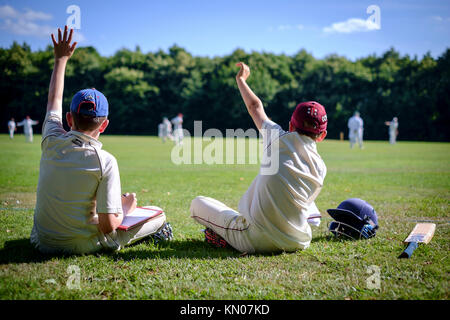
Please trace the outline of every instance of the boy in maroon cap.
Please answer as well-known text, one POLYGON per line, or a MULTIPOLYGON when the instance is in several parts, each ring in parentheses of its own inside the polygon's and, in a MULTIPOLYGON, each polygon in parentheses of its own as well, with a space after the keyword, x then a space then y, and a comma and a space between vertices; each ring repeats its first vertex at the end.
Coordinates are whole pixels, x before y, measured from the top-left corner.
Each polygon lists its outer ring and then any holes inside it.
POLYGON ((239 202, 238 212, 211 198, 200 196, 193 200, 190 207, 191 217, 201 224, 207 227, 205 231, 206 240, 220 246, 228 244, 239 251, 249 253, 262 252, 293 251, 309 247, 312 236, 308 220, 311 207, 315 207, 314 202, 322 187, 326 172, 326 166, 317 151, 316 142, 322 141, 327 133, 327 115, 324 107, 318 103, 313 101, 300 103, 296 108, 289 123, 289 132, 285 131, 277 124, 268 119, 260 99, 255 95, 246 82, 250 74, 250 68, 243 63, 238 63, 240 70, 235 78, 248 111, 256 126, 263 136, 264 150, 262 165, 259 173, 239 202), (265 170, 264 165, 267 161, 277 164, 276 170, 265 170))

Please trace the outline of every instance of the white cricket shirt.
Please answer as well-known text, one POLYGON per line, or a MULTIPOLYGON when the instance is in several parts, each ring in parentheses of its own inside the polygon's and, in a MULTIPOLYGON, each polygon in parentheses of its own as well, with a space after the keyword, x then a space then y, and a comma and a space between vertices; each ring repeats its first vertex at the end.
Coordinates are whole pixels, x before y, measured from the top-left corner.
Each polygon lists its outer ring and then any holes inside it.
POLYGON ((101 149, 102 145, 99 141, 80 132, 74 131, 67 132, 63 129, 61 115, 55 112, 48 112, 44 122, 41 149, 42 149, 36 205, 34 215, 34 225, 31 235, 31 242, 44 248, 61 249, 76 252, 83 252, 92 251, 92 246, 100 245, 98 238, 101 234, 97 227, 97 213, 122 213, 120 176, 116 159, 109 153, 101 149))
MULTIPOLYGON (((270 146, 272 137, 267 130, 277 130, 279 135, 279 154, 272 152, 272 156, 279 156, 279 168, 275 175, 264 175, 259 173, 239 202, 239 212, 256 225, 262 232, 266 232, 278 247, 285 250, 303 249, 308 247, 312 238, 311 229, 307 221, 308 216, 307 209, 313 202, 321 190, 326 173, 326 166, 317 151, 315 141, 308 137, 294 132, 285 132, 279 125, 267 119, 262 125, 262 130, 264 146, 270 146)), ((264 152, 266 157, 269 149, 265 148, 264 152)))
POLYGON ((27 136, 28 135, 33 133, 33 129, 32 126, 38 124, 38 122, 30 119, 24 119, 24 120, 18 123, 17 122, 17 126, 23 126, 24 128, 24 132, 27 136))
POLYGON ((180 117, 178 116, 174 118, 170 121, 172 122, 174 126, 174 130, 178 130, 183 128, 182 127, 183 119, 180 117))
POLYGON ((9 130, 14 130, 16 127, 16 123, 14 121, 10 120, 8 123, 8 126, 9 130))
POLYGON ((348 120, 348 128, 351 130, 359 130, 363 128, 363 122, 362 118, 354 116, 348 120))
POLYGON ((398 127, 398 122, 392 121, 391 120, 389 127, 390 134, 391 133, 395 133, 398 127))

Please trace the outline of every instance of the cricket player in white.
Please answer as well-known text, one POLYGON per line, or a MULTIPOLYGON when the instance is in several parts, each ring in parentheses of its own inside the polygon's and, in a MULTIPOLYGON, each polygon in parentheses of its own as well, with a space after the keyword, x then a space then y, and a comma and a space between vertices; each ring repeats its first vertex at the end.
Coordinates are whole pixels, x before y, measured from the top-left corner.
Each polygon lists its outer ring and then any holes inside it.
POLYGON ((308 223, 309 210, 320 191, 326 174, 326 166, 317 151, 316 141, 322 141, 326 135, 327 117, 324 108, 319 103, 311 101, 299 104, 293 114, 289 126, 289 132, 284 131, 280 126, 268 119, 261 101, 252 91, 245 81, 250 75, 250 68, 243 63, 238 63, 240 70, 236 78, 239 89, 248 111, 254 122, 263 135, 265 149, 264 157, 278 161, 279 165, 278 170, 267 175, 261 170, 239 202, 237 211, 214 199, 200 196, 193 200, 190 207, 191 217, 201 224, 212 230, 238 251, 250 253, 261 252, 292 251, 308 248, 312 237, 311 228, 308 223), (278 151, 269 147, 275 142, 278 146, 278 151))
POLYGON ((76 42, 71 44, 73 29, 68 34, 66 25, 63 36, 58 28, 58 43, 52 34, 54 49, 55 63, 50 82, 46 116, 43 126, 42 142, 41 146, 42 150, 33 227, 30 237, 30 242, 43 253, 93 253, 101 249, 118 250, 128 244, 157 232, 165 224, 165 214, 127 231, 117 230, 126 214, 131 212, 136 208, 137 202, 136 195, 127 193, 122 195, 119 170, 116 158, 102 149, 102 145, 98 140, 100 134, 104 132, 109 122, 107 118, 109 107, 105 96, 95 89, 84 89, 75 94, 66 117, 67 122, 72 130, 66 133, 62 124, 62 107, 65 69, 67 62, 75 50, 76 42))
POLYGON ((173 135, 175 144, 178 145, 183 143, 182 141, 184 137, 182 125, 183 123, 183 116, 180 112, 176 117, 171 120, 171 121, 173 125, 173 135))
POLYGON ((10 138, 11 139, 15 138, 14 137, 14 132, 17 131, 16 124, 14 118, 10 118, 12 119, 8 122, 8 127, 10 138))
POLYGON ((354 144, 358 143, 360 148, 362 149, 363 147, 363 120, 360 116, 360 112, 355 112, 353 116, 348 120, 349 136, 350 143, 350 147, 353 148, 354 144))
POLYGON ((25 127, 24 128, 24 133, 28 142, 33 142, 33 130, 32 126, 35 125, 36 125, 40 122, 32 120, 29 116, 26 116, 26 119, 18 123, 17 124, 18 127, 21 126, 25 127))
POLYGON ((164 144, 167 138, 173 139, 172 138, 172 125, 170 121, 169 121, 167 117, 164 117, 162 123, 160 123, 159 128, 159 136, 162 140, 162 141, 164 144))
POLYGON ((390 144, 395 144, 398 133, 398 125, 399 125, 397 116, 392 119, 392 121, 387 121, 386 120, 385 125, 389 126, 389 140, 390 144))
MULTIPOLYGON (((163 133, 162 135, 164 125, 165 124, 162 123, 158 124, 158 138, 159 136, 162 140, 163 135, 163 133)), ((164 143, 164 140, 163 141, 164 143)))

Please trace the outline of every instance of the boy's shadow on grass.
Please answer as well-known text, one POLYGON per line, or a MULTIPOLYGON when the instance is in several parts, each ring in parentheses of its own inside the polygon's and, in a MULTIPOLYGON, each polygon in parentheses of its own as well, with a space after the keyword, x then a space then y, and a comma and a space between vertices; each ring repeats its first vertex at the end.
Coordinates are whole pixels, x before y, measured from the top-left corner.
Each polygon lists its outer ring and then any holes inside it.
MULTIPOLYGON (((116 252, 111 252, 101 251, 94 254, 109 256, 114 260, 124 260, 128 261, 138 259, 146 260, 149 259, 191 258, 200 259, 216 259, 239 258, 246 256, 231 247, 223 248, 217 248, 200 239, 189 239, 165 241, 158 244, 154 244, 152 239, 145 239, 116 252)), ((45 262, 54 258, 60 258, 78 256, 74 254, 43 254, 33 247, 29 238, 18 239, 6 241, 3 249, 0 249, 0 265, 12 263, 38 263, 45 262)), ((313 238, 312 242, 324 242, 335 241, 339 242, 344 241, 353 241, 348 239, 336 239, 329 235, 323 234, 313 238)), ((251 254, 251 256, 270 256, 282 254, 283 252, 251 254)))
POLYGON ((32 245, 29 238, 19 239, 6 241, 3 249, 0 249, 0 265, 12 263, 38 263, 47 261, 53 258, 55 255, 46 255, 42 254, 36 249, 32 245))
MULTIPOLYGON (((113 254, 113 258, 117 260, 124 260, 126 261, 138 259, 169 259, 173 258, 200 259, 215 259, 242 258, 248 255, 238 251, 229 246, 225 248, 217 248, 209 244, 202 240, 194 239, 187 239, 185 240, 175 240, 159 243, 161 244, 155 245, 151 244, 148 250, 142 249, 142 246, 131 246, 124 249, 113 254)), ((280 254, 281 253, 257 254, 251 254, 251 256, 270 256, 280 254)))
MULTIPOLYGON (((109 256, 114 260, 131 260, 140 259, 144 260, 151 259, 190 258, 201 259, 216 259, 239 258, 245 255, 230 247, 224 248, 216 248, 201 240, 193 239, 179 240, 175 240, 154 244, 152 239, 147 239, 131 245, 119 251, 114 252, 101 251, 93 255, 100 255, 109 256)), ((70 254, 43 254, 33 247, 28 238, 19 239, 6 241, 3 249, 0 249, 0 265, 12 263, 40 263, 45 262, 54 258, 64 258, 78 256, 82 255, 70 254)), ((258 254, 255 256, 260 256, 265 254, 258 254)))
MULTIPOLYGON (((113 254, 114 259, 118 260, 151 259, 189 258, 206 259, 216 259, 239 258, 247 256, 257 257, 268 256, 275 256, 280 255, 284 252, 282 251, 268 253, 244 254, 236 250, 229 246, 225 248, 217 248, 209 244, 202 240, 194 239, 188 239, 184 240, 174 240, 155 245, 151 244, 148 250, 142 248, 142 246, 131 246, 113 254)), ((338 243, 353 242, 356 240, 350 238, 340 237, 338 238, 327 233, 323 233, 313 238, 312 242, 326 243, 333 242, 338 243)), ((145 242, 149 240, 145 240, 138 243, 145 242)))

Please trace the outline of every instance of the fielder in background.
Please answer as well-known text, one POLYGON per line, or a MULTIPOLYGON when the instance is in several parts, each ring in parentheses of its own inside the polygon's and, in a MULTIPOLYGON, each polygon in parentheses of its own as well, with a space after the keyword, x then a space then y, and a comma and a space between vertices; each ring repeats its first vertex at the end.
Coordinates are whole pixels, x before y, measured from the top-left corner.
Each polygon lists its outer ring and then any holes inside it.
POLYGON ((237 212, 216 199, 200 196, 193 200, 190 207, 191 217, 196 221, 206 227, 205 234, 206 241, 221 246, 228 244, 237 250, 245 253, 292 251, 308 248, 312 238, 311 228, 308 223, 309 209, 321 190, 326 173, 326 166, 317 151, 316 142, 322 141, 327 133, 327 115, 323 106, 313 101, 299 103, 292 115, 287 132, 267 117, 261 100, 255 95, 246 82, 250 74, 250 68, 243 63, 238 63, 240 70, 236 77, 237 84, 245 104, 250 115, 263 137, 264 154, 263 158, 279 164, 277 170, 268 174, 262 164, 259 173, 240 200, 237 212))
POLYGON ((360 114, 357 110, 354 114, 348 121, 349 134, 350 148, 353 148, 354 144, 358 142, 360 149, 363 149, 363 120, 360 116, 360 114))
POLYGON ((176 145, 179 145, 183 144, 183 141, 182 141, 184 137, 182 125, 183 123, 183 115, 184 114, 180 113, 175 117, 171 120, 171 121, 173 125, 173 135, 174 141, 176 145))
MULTIPOLYGON (((163 123, 159 123, 161 124, 158 124, 158 137, 162 139, 163 125, 163 123)), ((163 142, 165 142, 164 139, 163 142)))
POLYGON ((102 93, 94 89, 81 90, 74 95, 70 107, 70 112, 66 112, 66 119, 71 131, 65 132, 62 122, 62 108, 64 84, 64 76, 67 62, 73 54, 77 43, 71 44, 73 29, 69 33, 66 25, 63 36, 58 28, 58 41, 51 35, 53 41, 55 62, 50 82, 46 115, 43 126, 41 147, 42 152, 37 190, 33 229, 30 236, 31 243, 43 253, 92 253, 102 249, 117 250, 133 242, 158 232, 164 228, 166 218, 164 214, 128 231, 117 230, 126 214, 130 213, 136 208, 137 202, 135 193, 122 194, 119 170, 115 157, 102 149, 102 145, 98 140, 100 134, 104 132, 109 123, 107 118, 109 111, 108 101, 102 93))
POLYGON ((158 135, 161 139, 163 143, 165 143, 167 138, 173 140, 172 133, 172 126, 170 121, 169 121, 167 117, 163 117, 163 119, 162 123, 159 124, 158 129, 158 135))
POLYGON ((19 126, 23 126, 24 128, 24 133, 27 141, 31 143, 32 141, 33 143, 33 130, 32 126, 35 125, 36 125, 40 122, 32 120, 29 116, 25 116, 27 117, 22 121, 18 123, 17 124, 18 128, 19 126))
POLYGON ((10 139, 13 139, 14 137, 14 132, 17 131, 15 120, 14 118, 11 118, 9 122, 8 123, 8 127, 10 139))
POLYGON ((399 125, 397 116, 392 119, 392 121, 387 121, 386 120, 385 125, 389 126, 389 142, 390 144, 394 144, 396 143, 396 139, 398 135, 398 125, 399 125))

